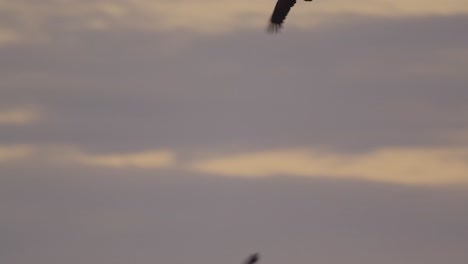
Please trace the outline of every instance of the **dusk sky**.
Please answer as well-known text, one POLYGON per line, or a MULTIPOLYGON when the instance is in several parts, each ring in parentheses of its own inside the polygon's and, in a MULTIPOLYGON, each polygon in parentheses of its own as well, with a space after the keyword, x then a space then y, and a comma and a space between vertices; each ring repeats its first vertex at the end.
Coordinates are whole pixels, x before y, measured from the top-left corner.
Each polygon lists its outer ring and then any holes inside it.
POLYGON ((298 1, 289 14, 279 35, 265 32, 276 0, 0 0, 0 264, 240 264, 250 253, 261 252, 260 264, 468 264, 468 4, 466 0, 425 1, 421 0, 330 0, 298 1))

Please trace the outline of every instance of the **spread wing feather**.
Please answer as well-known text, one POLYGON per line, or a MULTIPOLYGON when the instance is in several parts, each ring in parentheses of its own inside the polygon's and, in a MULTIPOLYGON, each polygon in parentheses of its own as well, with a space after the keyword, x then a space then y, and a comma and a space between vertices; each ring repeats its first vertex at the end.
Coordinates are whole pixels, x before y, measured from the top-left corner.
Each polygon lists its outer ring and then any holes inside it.
POLYGON ((290 10, 295 4, 297 0, 278 0, 275 6, 273 13, 271 17, 270 22, 268 29, 269 32, 276 32, 281 28, 282 24, 290 10))

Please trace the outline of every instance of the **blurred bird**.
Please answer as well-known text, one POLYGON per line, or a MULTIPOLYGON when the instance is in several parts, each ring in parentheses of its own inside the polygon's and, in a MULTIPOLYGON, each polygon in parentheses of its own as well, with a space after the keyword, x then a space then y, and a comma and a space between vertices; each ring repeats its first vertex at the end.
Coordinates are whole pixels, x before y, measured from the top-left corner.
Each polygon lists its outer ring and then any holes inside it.
POLYGON ((256 263, 259 259, 259 254, 257 253, 255 253, 251 255, 244 263, 245 264, 252 264, 256 263))
MULTIPOLYGON (((297 0, 277 0, 277 2, 270 20, 270 23, 268 27, 268 32, 277 32, 281 29, 283 22, 285 19, 291 8, 295 5, 296 1, 297 0)), ((304 0, 307 1, 313 1, 311 0, 304 0)))

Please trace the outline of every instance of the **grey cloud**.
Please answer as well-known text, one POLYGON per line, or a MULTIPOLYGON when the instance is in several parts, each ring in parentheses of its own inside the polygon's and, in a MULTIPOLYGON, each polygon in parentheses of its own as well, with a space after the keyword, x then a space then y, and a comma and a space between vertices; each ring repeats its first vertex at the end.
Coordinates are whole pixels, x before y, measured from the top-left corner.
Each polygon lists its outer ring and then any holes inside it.
POLYGON ((19 142, 76 144, 99 150, 111 149, 182 148, 201 146, 239 145, 257 147, 273 146, 318 145, 348 149, 371 148, 378 145, 400 145, 437 144, 439 134, 466 128, 466 77, 456 63, 440 59, 435 54, 464 52, 468 40, 464 31, 468 22, 466 16, 396 20, 352 18, 342 23, 311 32, 290 30, 279 36, 266 35, 262 32, 245 31, 219 36, 206 36, 184 32, 158 33, 118 31, 97 33, 89 31, 63 32, 52 43, 45 45, 29 44, 1 49, 3 89, 1 101, 33 102, 44 106, 53 116, 30 131, 13 128, 3 130, 0 136, 2 142, 19 142), (424 67, 451 66, 450 73, 412 72, 412 65, 424 67))
MULTIPOLYGON (((156 33, 126 29, 98 32, 63 24, 51 29, 49 42, 24 42, 0 47, 1 106, 36 105, 44 110, 44 118, 26 127, 3 126, 0 132, 0 144, 45 144, 76 145, 87 153, 121 151, 133 152, 148 149, 178 149, 232 147, 251 148, 316 145, 353 150, 389 145, 426 145, 444 143, 439 135, 467 128, 467 79, 463 65, 468 40, 466 15, 394 20, 354 17, 311 31, 289 29, 276 37, 255 31, 241 31, 220 35, 199 35, 183 31, 156 33), (423 67, 448 68, 448 71, 414 71, 423 67)), ((467 186, 429 188, 340 180, 296 179, 292 177, 267 178, 262 180, 213 177, 189 173, 185 175, 165 170, 150 171, 89 168, 71 164, 48 164, 34 160, 0 165, 0 263, 7 263, 221 263, 239 263, 252 251, 260 251, 266 264, 293 263, 466 264, 468 231, 467 186)), ((16 26, 10 15, 7 27, 16 26)))
POLYGON ((52 262, 83 263, 152 263, 156 262, 175 263, 238 263, 253 250, 261 252, 265 263, 279 264, 288 261, 298 263, 408 263, 435 264, 445 260, 455 264, 462 264, 468 257, 464 246, 468 241, 468 212, 466 208, 466 187, 442 188, 419 188, 376 184, 354 181, 333 181, 280 178, 257 180, 212 178, 201 175, 176 175, 168 173, 133 173, 103 170, 84 170, 69 168, 51 170, 43 167, 10 169, 2 176, 0 188, 2 215, 0 225, 4 234, 0 239, 2 245, 7 245, 8 252, 0 256, 2 262, 34 262, 39 264, 52 262))

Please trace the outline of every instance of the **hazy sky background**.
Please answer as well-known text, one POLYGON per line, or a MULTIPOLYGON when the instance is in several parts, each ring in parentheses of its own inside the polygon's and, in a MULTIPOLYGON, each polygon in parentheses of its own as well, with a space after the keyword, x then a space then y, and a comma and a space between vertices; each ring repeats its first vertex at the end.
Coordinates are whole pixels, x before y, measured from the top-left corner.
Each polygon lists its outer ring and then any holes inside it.
POLYGON ((441 264, 465 264, 468 260, 468 39, 468 6, 465 0, 425 1, 415 0, 333 0, 299 1, 289 14, 281 34, 269 35, 265 31, 275 0, 117 0, 113 1, 95 0, 0 0, 0 263, 28 264, 162 264, 240 264, 248 254, 259 250, 264 264, 441 264))

